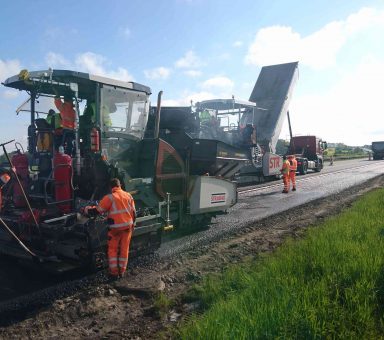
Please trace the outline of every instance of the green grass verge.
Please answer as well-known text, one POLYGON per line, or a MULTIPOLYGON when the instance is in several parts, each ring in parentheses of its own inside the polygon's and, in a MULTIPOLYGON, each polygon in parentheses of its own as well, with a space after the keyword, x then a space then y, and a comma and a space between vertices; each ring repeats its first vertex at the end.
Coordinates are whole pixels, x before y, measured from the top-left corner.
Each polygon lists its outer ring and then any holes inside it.
POLYGON ((189 293, 189 297, 200 300, 205 311, 202 315, 194 316, 178 330, 177 337, 185 339, 301 339, 338 338, 359 339, 364 338, 375 339, 384 338, 384 190, 380 189, 367 195, 355 203, 352 208, 339 215, 328 220, 320 227, 308 230, 305 238, 299 241, 289 240, 272 255, 267 256, 263 259, 228 268, 223 274, 207 277, 201 286, 197 286, 189 293))

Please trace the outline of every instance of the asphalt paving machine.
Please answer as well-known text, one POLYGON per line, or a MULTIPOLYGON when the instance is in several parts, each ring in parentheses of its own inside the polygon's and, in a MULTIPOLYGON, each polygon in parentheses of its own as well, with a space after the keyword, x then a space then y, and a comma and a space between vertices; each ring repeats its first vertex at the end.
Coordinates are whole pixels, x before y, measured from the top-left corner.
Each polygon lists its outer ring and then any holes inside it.
POLYGON ((131 255, 139 255, 152 251, 160 246, 163 232, 174 228, 193 228, 210 223, 212 217, 225 212, 237 202, 236 183, 212 173, 209 162, 196 160, 200 143, 207 147, 204 140, 183 138, 163 140, 160 127, 161 115, 161 91, 158 97, 157 104, 151 116, 150 88, 135 82, 125 82, 75 71, 50 70, 29 72, 23 69, 19 74, 5 80, 4 85, 28 93, 28 98, 17 110, 17 114, 30 114, 30 123, 28 127, 28 144, 26 152, 20 143, 15 144, 17 151, 8 157, 6 142, 2 145, 9 161, 1 169, 11 174, 11 179, 3 188, 3 202, 0 215, 0 252, 24 259, 36 258, 48 268, 61 271, 85 265, 100 267, 105 263, 106 238, 108 226, 105 216, 85 216, 81 212, 86 205, 93 205, 109 192, 108 184, 111 178, 119 178, 124 189, 132 193, 136 203, 137 218, 130 251, 131 255), (75 111, 76 121, 74 130, 63 128, 56 100, 72 103, 75 111))
POLYGON ((262 68, 250 97, 249 101, 240 100, 233 97, 228 99, 212 99, 195 103, 189 107, 163 107, 160 128, 166 140, 172 140, 186 134, 192 138, 196 138, 200 146, 202 142, 216 146, 208 148, 202 147, 198 154, 200 158, 206 157, 207 161, 211 164, 210 173, 217 174, 229 179, 235 179, 240 183, 260 182, 279 177, 282 164, 282 157, 276 153, 276 146, 289 105, 293 90, 298 78, 298 62, 266 66, 262 68))

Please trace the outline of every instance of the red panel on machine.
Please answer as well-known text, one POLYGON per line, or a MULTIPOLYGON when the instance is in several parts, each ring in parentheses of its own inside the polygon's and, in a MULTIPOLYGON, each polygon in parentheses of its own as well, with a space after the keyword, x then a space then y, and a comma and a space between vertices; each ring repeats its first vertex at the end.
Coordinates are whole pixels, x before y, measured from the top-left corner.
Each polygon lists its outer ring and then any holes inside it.
MULTIPOLYGON (((12 158, 12 163, 16 169, 16 172, 24 191, 27 191, 29 173, 28 168, 29 165, 27 155, 20 152, 17 152, 12 158)), ((13 187, 13 200, 15 207, 25 207, 27 206, 21 187, 16 180, 13 187)))
MULTIPOLYGON (((64 153, 55 153, 54 160, 54 168, 55 190, 55 195, 56 201, 62 201, 71 200, 72 196, 72 187, 71 183, 72 173, 72 158, 68 155, 64 153)), ((67 202, 58 205, 58 206, 62 213, 66 214, 71 211, 71 202, 67 202)))

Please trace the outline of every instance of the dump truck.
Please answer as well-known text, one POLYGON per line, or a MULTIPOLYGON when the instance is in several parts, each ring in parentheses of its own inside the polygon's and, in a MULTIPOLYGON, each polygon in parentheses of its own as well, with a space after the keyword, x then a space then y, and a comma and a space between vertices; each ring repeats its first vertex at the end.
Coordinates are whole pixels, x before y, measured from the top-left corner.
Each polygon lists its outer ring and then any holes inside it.
POLYGON ((374 141, 376 142, 372 142, 372 147, 373 159, 375 160, 379 160, 384 159, 384 141, 374 141))
POLYGON ((155 250, 160 246, 163 233, 174 228, 196 228, 210 223, 212 217, 224 213, 237 202, 236 183, 228 179, 207 174, 210 164, 203 161, 195 167, 196 148, 205 141, 183 139, 166 141, 160 137, 161 103, 161 91, 158 96, 155 111, 149 123, 151 107, 150 100, 151 90, 148 86, 134 82, 127 82, 76 71, 51 69, 29 72, 23 69, 19 74, 5 80, 2 85, 25 92, 29 98, 16 110, 19 115, 27 114, 30 120, 27 131, 20 131, 20 135, 28 134, 28 143, 26 151, 21 143, 15 142, 16 153, 9 158, 7 151, 10 145, 7 141, 0 142, 9 161, 2 170, 10 173, 11 179, 3 188, 3 201, 0 214, 0 252, 20 259, 37 259, 46 269, 60 272, 83 266, 90 266, 96 269, 105 266, 108 223, 105 215, 87 216, 82 212, 86 205, 95 205, 109 190, 109 179, 119 178, 123 188, 131 193, 136 203, 137 217, 130 250, 131 255, 146 254, 155 250), (64 128, 57 101, 70 104, 75 112, 74 129, 64 128))

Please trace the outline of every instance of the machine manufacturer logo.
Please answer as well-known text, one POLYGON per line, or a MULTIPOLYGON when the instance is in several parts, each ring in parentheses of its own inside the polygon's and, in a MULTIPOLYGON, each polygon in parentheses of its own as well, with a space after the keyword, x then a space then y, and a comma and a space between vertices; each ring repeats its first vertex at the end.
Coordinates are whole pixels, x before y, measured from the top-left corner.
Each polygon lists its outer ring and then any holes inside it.
POLYGON ((282 159, 278 156, 274 156, 276 157, 270 157, 269 163, 269 167, 270 169, 279 168, 280 166, 280 159, 282 159))
POLYGON ((226 200, 226 194, 224 193, 218 193, 214 194, 211 194, 211 204, 222 203, 224 203, 226 200))

